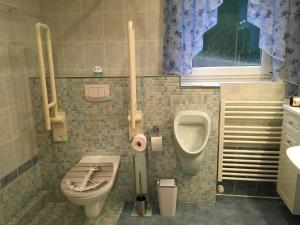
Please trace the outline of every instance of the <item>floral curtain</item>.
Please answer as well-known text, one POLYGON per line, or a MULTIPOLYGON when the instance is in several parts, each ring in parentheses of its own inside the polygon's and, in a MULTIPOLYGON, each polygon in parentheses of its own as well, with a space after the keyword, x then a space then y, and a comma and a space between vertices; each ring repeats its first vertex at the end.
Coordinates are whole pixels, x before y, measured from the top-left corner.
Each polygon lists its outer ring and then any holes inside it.
POLYGON ((192 58, 203 49, 203 34, 217 24, 218 8, 222 3, 222 0, 165 0, 165 29, 163 61, 163 69, 165 74, 179 74, 184 75, 192 73, 192 58))
POLYGON ((260 28, 260 38, 259 45, 262 50, 273 57, 273 75, 275 80, 281 76, 282 79, 286 80, 287 84, 287 95, 293 95, 297 89, 297 84, 298 86, 300 81, 299 66, 299 49, 300 9, 300 0, 248 0, 248 21, 260 28))

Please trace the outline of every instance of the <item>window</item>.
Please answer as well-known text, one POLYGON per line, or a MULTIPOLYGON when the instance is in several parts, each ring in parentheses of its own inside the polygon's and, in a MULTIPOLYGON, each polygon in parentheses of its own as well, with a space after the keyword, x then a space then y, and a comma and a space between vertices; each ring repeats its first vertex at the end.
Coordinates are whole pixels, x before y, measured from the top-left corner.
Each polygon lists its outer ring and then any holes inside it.
POLYGON ((204 34, 204 50, 194 57, 193 62, 193 76, 187 77, 183 77, 183 81, 214 82, 227 81, 260 80, 264 74, 269 74, 271 58, 262 52, 259 47, 259 28, 247 22, 247 0, 224 0, 218 11, 218 22, 216 26, 204 34))

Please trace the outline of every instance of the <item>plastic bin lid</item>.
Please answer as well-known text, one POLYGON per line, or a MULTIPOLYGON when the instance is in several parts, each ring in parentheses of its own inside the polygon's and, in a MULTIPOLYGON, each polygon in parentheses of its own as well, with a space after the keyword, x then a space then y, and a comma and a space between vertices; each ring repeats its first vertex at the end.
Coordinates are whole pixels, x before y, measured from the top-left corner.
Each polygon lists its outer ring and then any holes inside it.
POLYGON ((160 187, 176 187, 176 184, 175 179, 160 179, 160 187))

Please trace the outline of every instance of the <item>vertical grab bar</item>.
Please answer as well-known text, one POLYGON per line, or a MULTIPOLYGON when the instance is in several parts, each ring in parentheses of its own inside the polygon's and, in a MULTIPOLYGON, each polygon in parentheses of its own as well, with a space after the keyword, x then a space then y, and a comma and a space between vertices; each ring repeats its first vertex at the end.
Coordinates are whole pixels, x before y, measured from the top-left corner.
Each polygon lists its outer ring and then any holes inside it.
POLYGON ((128 21, 128 39, 129 61, 129 69, 130 75, 129 79, 130 79, 129 83, 130 89, 130 110, 128 118, 129 123, 130 121, 129 128, 129 140, 131 140, 135 134, 140 133, 143 131, 143 116, 142 112, 137 110, 137 96, 136 69, 136 65, 135 44, 135 30, 132 21, 128 21))
POLYGON ((134 30, 132 21, 129 21, 128 24, 128 33, 129 51, 129 55, 130 83, 130 97, 131 121, 131 127, 133 131, 135 129, 136 109, 136 81, 135 54, 135 32, 134 30))
POLYGON ((65 119, 65 112, 58 112, 57 100, 55 78, 54 69, 51 40, 50 31, 48 25, 40 23, 36 23, 36 39, 39 65, 40 69, 40 81, 42 94, 44 114, 45 120, 45 126, 48 131, 53 130, 53 135, 54 141, 66 141, 67 139, 65 119), (49 104, 47 88, 45 69, 45 65, 43 51, 41 32, 43 28, 46 32, 46 43, 48 55, 48 61, 50 80, 51 101, 49 104), (50 110, 52 111, 53 117, 50 116, 50 110))

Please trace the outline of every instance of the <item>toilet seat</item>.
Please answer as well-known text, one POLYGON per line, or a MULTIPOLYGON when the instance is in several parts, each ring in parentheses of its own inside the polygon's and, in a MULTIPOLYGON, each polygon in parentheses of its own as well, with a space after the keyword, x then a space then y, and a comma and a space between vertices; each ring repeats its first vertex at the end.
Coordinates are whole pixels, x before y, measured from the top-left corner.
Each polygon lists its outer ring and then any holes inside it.
POLYGON ((99 163, 83 163, 79 162, 73 167, 68 171, 62 180, 61 185, 61 189, 64 194, 68 197, 75 198, 88 198, 105 192, 110 189, 112 185, 113 175, 113 163, 109 162, 99 163), (69 188, 66 182, 69 180, 78 186, 80 186, 91 167, 94 167, 97 166, 98 170, 94 172, 91 178, 92 181, 97 182, 105 181, 97 187, 93 189, 80 192, 72 190, 69 188))

